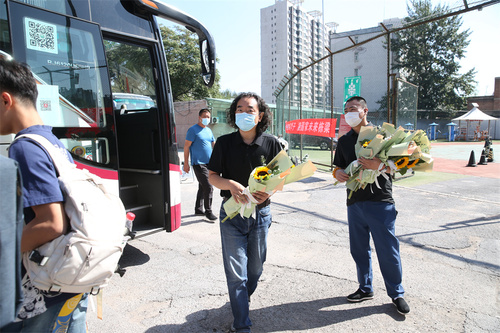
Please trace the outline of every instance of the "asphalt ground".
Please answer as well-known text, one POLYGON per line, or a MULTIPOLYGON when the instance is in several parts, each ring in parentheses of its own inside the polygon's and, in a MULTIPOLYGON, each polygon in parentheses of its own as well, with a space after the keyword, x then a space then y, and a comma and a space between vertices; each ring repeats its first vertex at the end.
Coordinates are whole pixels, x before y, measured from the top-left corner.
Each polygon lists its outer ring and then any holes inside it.
MULTIPOLYGON (((396 231, 400 241, 403 270, 403 283, 411 312, 406 316, 399 315, 386 294, 375 251, 373 255, 375 298, 361 303, 348 303, 345 297, 357 289, 355 266, 349 252, 344 185, 334 185, 331 173, 317 172, 308 179, 287 185, 272 197, 273 223, 269 233, 268 256, 260 283, 250 305, 250 316, 253 322, 252 332, 500 332, 500 161, 474 167, 467 167, 472 150, 478 163, 482 148, 482 143, 434 143, 431 152, 435 159, 433 173, 417 173, 411 177, 399 179, 394 183, 394 195, 398 212, 396 231)), ((91 305, 88 312, 88 332, 227 332, 232 321, 221 257, 219 225, 194 214, 194 202, 198 184, 194 178, 186 177, 182 184, 182 227, 173 233, 159 233, 131 241, 127 246, 121 264, 128 270, 123 277, 115 276, 103 293, 103 319, 99 320, 91 305)), ((215 213, 221 202, 217 189, 213 205, 215 213)))

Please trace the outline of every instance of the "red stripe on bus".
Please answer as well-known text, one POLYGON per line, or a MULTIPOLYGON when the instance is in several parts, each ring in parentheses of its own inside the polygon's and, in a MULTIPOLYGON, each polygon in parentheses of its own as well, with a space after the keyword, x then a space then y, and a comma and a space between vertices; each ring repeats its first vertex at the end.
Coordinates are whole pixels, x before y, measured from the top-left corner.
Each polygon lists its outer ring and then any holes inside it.
POLYGON ((180 227, 181 223, 181 205, 180 203, 176 205, 171 207, 171 231, 175 231, 176 230, 180 227))
POLYGON ((94 174, 104 179, 114 180, 118 180, 118 172, 115 170, 111 170, 107 169, 99 168, 85 164, 75 161, 75 163, 79 169, 85 169, 94 174))
POLYGON ((173 171, 181 172, 181 166, 176 164, 169 164, 169 168, 172 172, 173 171))

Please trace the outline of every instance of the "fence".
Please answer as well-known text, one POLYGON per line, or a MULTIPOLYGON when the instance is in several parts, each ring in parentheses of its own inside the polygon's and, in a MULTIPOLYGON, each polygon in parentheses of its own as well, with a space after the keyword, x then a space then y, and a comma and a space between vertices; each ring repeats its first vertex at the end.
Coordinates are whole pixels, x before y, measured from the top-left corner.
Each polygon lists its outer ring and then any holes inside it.
POLYGON ((324 118, 335 119, 342 135, 341 117, 345 100, 352 95, 362 95, 367 101, 369 111, 368 120, 377 126, 387 122, 409 129, 417 129, 417 116, 418 86, 401 79, 396 71, 392 70, 395 55, 391 52, 391 41, 396 32, 406 29, 412 29, 423 24, 476 9, 480 6, 494 4, 496 1, 469 1, 469 6, 465 0, 458 9, 444 13, 441 16, 404 24, 399 18, 385 21, 378 27, 347 32, 330 34, 330 48, 326 48, 328 54, 317 60, 310 58, 313 62, 303 67, 295 66, 283 79, 274 94, 276 98, 276 111, 272 130, 274 134, 284 137, 289 143, 289 154, 301 159, 310 158, 317 164, 332 168, 333 164, 333 151, 335 147, 335 139, 330 138, 331 144, 324 144, 326 139, 318 136, 290 134, 286 132, 286 122, 291 120, 324 118))

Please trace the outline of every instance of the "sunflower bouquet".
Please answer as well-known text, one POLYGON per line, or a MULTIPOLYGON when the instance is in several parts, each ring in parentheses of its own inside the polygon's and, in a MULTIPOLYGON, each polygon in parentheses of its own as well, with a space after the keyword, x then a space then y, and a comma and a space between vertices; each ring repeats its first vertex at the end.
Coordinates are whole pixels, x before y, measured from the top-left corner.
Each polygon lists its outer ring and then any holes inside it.
MULTIPOLYGON (((417 171, 431 171, 433 162, 430 152, 430 142, 426 134, 423 130, 411 131, 405 130, 401 127, 396 129, 392 124, 385 123, 381 126, 377 127, 366 126, 361 128, 355 148, 356 156, 370 159, 377 157, 387 166, 391 168, 391 174, 397 172, 403 175, 410 169, 417 171)), ((364 189, 369 184, 375 183, 378 187, 377 179, 381 174, 387 177, 386 173, 375 170, 363 169, 356 159, 344 170, 350 177, 346 183, 346 187, 351 190, 350 196, 360 188, 364 189)))
POLYGON ((291 161, 286 152, 283 150, 277 154, 269 164, 255 168, 249 176, 248 186, 243 193, 248 197, 249 201, 245 204, 237 203, 232 197, 223 204, 227 216, 222 223, 227 219, 231 219, 239 213, 243 217, 249 218, 254 211, 257 204, 256 200, 252 195, 253 192, 262 191, 271 194, 278 190, 282 190, 284 185, 290 183, 304 179, 313 175, 316 169, 311 160, 295 166, 291 161))

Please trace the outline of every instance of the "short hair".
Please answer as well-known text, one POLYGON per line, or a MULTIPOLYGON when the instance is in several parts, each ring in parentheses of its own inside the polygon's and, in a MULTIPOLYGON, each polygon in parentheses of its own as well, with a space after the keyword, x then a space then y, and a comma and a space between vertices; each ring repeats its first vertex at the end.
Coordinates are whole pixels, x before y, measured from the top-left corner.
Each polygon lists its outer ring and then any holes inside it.
POLYGON ((263 116, 261 120, 257 125, 257 134, 260 134, 266 131, 266 130, 270 124, 272 119, 270 109, 264 100, 258 95, 254 93, 250 92, 245 92, 247 93, 242 93, 237 96, 233 101, 229 109, 228 108, 227 120, 228 124, 237 129, 238 129, 235 123, 235 115, 238 103, 243 98, 254 98, 257 102, 259 110, 259 114, 263 112, 263 116))
POLYGON ((204 108, 199 111, 199 116, 200 116, 204 113, 206 112, 211 113, 211 112, 208 108, 204 108))
POLYGON ((12 60, 7 60, 3 58, 0 58, 0 92, 7 92, 20 100, 24 103, 32 104, 33 107, 36 107, 36 102, 38 94, 36 81, 28 65, 12 60))
POLYGON ((367 108, 367 103, 365 99, 363 97, 359 96, 353 96, 349 98, 346 102, 347 105, 347 102, 355 101, 359 101, 364 108, 367 108))

